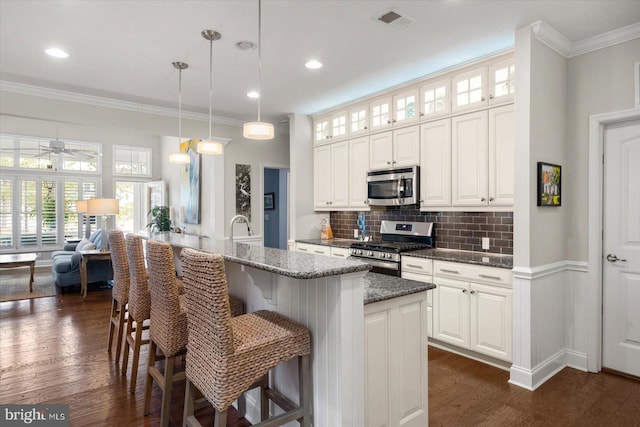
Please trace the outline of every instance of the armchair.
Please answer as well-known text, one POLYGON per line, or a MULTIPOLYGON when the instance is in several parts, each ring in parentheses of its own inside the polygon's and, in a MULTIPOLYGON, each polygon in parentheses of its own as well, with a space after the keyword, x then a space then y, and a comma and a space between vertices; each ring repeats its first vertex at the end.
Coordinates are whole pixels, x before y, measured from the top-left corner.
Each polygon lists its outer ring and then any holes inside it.
MULTIPOLYGON (((73 287, 81 284, 80 271, 80 266, 81 254, 76 251, 78 243, 66 243, 62 251, 54 251, 52 254, 52 272, 56 285, 61 288, 73 287)), ((88 283, 108 281, 113 279, 113 269, 109 260, 98 260, 90 262, 87 266, 87 273, 88 283)), ((91 234, 88 240, 94 244, 97 248, 101 247, 103 236, 102 230, 98 229, 91 234)))

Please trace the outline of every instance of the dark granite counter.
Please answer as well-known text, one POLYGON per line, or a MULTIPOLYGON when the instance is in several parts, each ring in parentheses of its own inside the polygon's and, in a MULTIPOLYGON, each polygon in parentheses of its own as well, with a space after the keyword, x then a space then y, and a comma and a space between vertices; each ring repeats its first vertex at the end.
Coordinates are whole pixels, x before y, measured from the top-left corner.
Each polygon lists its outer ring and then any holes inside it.
POLYGON ((349 248, 352 243, 357 242, 357 240, 353 239, 335 238, 337 239, 320 240, 322 239, 304 239, 296 240, 297 243, 313 244, 318 245, 334 247, 345 248, 349 248))
POLYGON ((403 257, 414 257, 462 263, 509 269, 513 269, 513 256, 488 253, 433 248, 401 253, 403 257))
POLYGON ((369 270, 370 266, 363 262, 296 252, 248 244, 210 239, 205 237, 172 233, 156 233, 146 238, 167 242, 177 248, 191 248, 205 252, 220 254, 227 260, 258 269, 297 279, 312 279, 369 270))
POLYGON ((364 279, 364 305, 368 304, 391 299, 402 296, 434 289, 437 286, 434 284, 405 279, 398 277, 369 272, 364 279))

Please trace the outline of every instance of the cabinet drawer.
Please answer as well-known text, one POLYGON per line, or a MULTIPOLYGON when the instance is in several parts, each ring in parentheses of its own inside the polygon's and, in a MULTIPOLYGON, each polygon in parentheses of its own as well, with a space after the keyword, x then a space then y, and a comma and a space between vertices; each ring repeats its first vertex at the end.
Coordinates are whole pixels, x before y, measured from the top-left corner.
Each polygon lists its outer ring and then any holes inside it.
POLYGON ((349 248, 331 247, 330 250, 330 255, 334 257, 345 258, 349 257, 349 248))
POLYGON ((422 274, 426 274, 431 275, 433 262, 431 259, 421 258, 406 256, 401 256, 401 271, 422 274))
POLYGON ((326 246, 310 244, 302 243, 297 243, 297 250, 300 252, 310 253, 312 254, 330 256, 330 247, 326 246))
POLYGON ((499 268, 481 266, 475 265, 442 261, 434 260, 433 271, 434 276, 453 278, 458 280, 469 281, 476 283, 484 283, 506 287, 511 287, 511 270, 499 268))

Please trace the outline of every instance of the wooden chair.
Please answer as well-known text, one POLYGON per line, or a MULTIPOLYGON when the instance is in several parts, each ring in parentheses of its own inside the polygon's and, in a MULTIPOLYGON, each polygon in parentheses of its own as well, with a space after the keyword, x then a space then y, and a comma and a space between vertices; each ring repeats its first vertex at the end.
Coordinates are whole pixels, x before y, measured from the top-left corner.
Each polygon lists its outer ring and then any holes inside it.
POLYGON ((118 230, 109 230, 108 235, 109 245, 111 253, 111 260, 114 274, 112 292, 112 306, 110 318, 110 325, 108 339, 108 352, 111 353, 114 333, 117 329, 116 341, 117 340, 115 360, 117 365, 120 360, 124 327, 126 320, 126 314, 129 295, 130 279, 129 268, 125 246, 124 236, 122 232, 118 230))
POLYGON ((233 401, 239 398, 246 390, 256 387, 261 388, 261 420, 265 420, 269 416, 268 399, 283 408, 286 412, 258 425, 276 426, 297 420, 304 426, 311 426, 311 400, 310 333, 308 329, 275 312, 262 310, 232 318, 223 259, 220 255, 209 254, 186 248, 181 253, 186 300, 189 338, 186 360, 186 384, 183 426, 202 426, 194 415, 196 388, 215 408, 214 427, 226 426, 227 410, 233 401), (283 396, 268 387, 268 372, 272 367, 298 356, 300 403, 297 407, 283 396))
POLYGON ((151 303, 151 295, 148 283, 148 279, 141 236, 132 234, 127 234, 125 241, 130 275, 130 281, 127 330, 125 340, 122 374, 125 375, 127 370, 129 351, 133 347, 133 359, 130 386, 130 392, 135 393, 137 381, 137 377, 140 351, 141 346, 149 343, 149 339, 143 339, 142 334, 144 329, 148 329, 148 327, 144 327, 144 322, 150 319, 151 303))
POLYGON ((179 295, 172 249, 167 243, 150 240, 147 244, 148 282, 151 295, 150 322, 150 343, 146 382, 144 405, 144 414, 148 415, 150 411, 151 393, 154 380, 163 392, 160 426, 164 427, 168 426, 173 382, 185 380, 185 371, 174 373, 174 364, 177 357, 185 354, 188 335, 187 329, 186 306, 183 295, 179 295), (161 359, 156 354, 157 348, 162 352, 165 362, 164 374, 155 365, 156 361, 161 359))

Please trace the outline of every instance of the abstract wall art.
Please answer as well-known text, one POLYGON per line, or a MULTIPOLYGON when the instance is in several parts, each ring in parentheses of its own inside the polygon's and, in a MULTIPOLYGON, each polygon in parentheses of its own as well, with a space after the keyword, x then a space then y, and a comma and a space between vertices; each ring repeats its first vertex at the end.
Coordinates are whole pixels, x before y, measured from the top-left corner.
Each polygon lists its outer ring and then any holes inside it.
POLYGON ((184 208, 184 222, 190 224, 200 224, 200 216, 201 166, 201 155, 195 150, 199 139, 192 139, 180 143, 180 152, 189 154, 190 159, 190 163, 184 165, 180 165, 181 169, 180 176, 180 206, 184 208))
POLYGON ((236 214, 244 215, 251 220, 251 165, 236 164, 236 169, 235 173, 236 179, 236 214))

